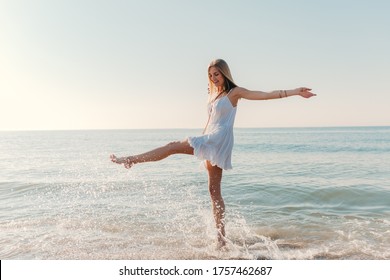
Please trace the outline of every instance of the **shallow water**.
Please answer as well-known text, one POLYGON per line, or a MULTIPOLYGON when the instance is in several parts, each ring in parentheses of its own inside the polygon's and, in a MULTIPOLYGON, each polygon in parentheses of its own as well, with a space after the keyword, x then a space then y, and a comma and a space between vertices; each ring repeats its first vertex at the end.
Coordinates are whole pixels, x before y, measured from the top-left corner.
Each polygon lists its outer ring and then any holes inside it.
POLYGON ((184 155, 174 155, 163 161, 134 166, 130 171, 109 162, 109 154, 128 155, 138 153, 190 135, 198 135, 200 130, 143 130, 0 132, 0 259, 390 259, 390 127, 352 127, 347 128, 235 129, 235 145, 233 153, 233 170, 224 172, 223 191, 226 207, 228 251, 217 251, 216 236, 207 188, 207 177, 196 158, 184 155))

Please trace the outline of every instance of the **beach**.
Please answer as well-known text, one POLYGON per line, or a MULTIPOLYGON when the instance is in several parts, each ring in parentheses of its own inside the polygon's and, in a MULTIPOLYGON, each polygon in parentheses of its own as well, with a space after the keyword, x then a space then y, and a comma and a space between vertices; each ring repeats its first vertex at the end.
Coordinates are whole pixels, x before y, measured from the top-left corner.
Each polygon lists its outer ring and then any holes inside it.
POLYGON ((109 155, 113 153, 119 156, 137 154, 173 141, 200 134, 201 129, 123 130, 34 131, 0 132, 0 259, 88 259, 92 260, 117 259, 149 260, 164 259, 268 259, 272 260, 345 259, 390 259, 390 127, 330 127, 326 128, 236 128, 232 160, 233 170, 224 171, 222 191, 226 206, 227 250, 217 250, 216 233, 207 186, 207 174, 198 158, 186 155, 174 155, 163 161, 136 165, 129 170, 110 162, 109 155))

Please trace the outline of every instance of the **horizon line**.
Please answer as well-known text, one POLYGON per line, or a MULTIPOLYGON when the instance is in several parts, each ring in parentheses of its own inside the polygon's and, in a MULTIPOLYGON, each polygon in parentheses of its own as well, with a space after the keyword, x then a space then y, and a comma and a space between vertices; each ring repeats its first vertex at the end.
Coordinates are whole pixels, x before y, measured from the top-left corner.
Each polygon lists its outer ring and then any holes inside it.
MULTIPOLYGON (((168 128, 91 128, 69 129, 24 129, 2 130, 0 128, 0 132, 34 132, 55 131, 59 131, 57 132, 64 131, 119 131, 124 130, 122 131, 129 130, 201 130, 204 128, 190 128, 180 127, 172 128, 166 127, 168 128)), ((305 129, 328 128, 373 128, 390 127, 390 125, 338 125, 340 126, 334 125, 327 126, 293 126, 289 127, 285 126, 265 127, 244 127, 242 126, 238 127, 234 127, 234 129, 305 129)))

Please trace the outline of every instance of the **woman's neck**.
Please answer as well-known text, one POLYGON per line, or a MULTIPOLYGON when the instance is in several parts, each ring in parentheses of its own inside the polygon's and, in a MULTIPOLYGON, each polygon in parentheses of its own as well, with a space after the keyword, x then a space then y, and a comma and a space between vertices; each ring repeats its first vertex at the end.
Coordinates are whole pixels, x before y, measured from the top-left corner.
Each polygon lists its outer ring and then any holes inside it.
POLYGON ((218 95, 221 94, 226 91, 224 88, 217 88, 217 93, 218 95))

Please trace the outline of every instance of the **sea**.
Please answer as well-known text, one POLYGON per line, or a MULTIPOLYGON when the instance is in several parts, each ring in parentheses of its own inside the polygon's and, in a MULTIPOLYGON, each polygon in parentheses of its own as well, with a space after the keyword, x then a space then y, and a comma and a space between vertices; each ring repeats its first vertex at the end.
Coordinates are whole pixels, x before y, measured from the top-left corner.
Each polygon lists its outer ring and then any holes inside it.
POLYGON ((233 169, 223 172, 222 192, 226 207, 226 248, 218 250, 217 237, 207 185, 207 173, 197 157, 186 155, 173 155, 162 161, 139 164, 127 169, 110 161, 109 155, 127 156, 140 153, 187 137, 201 134, 201 129, 121 130, 34 131, 0 131, 0 259, 19 260, 234 260, 379 260, 390 259, 390 127, 326 127, 322 128, 234 128, 235 142, 232 159, 233 169))

